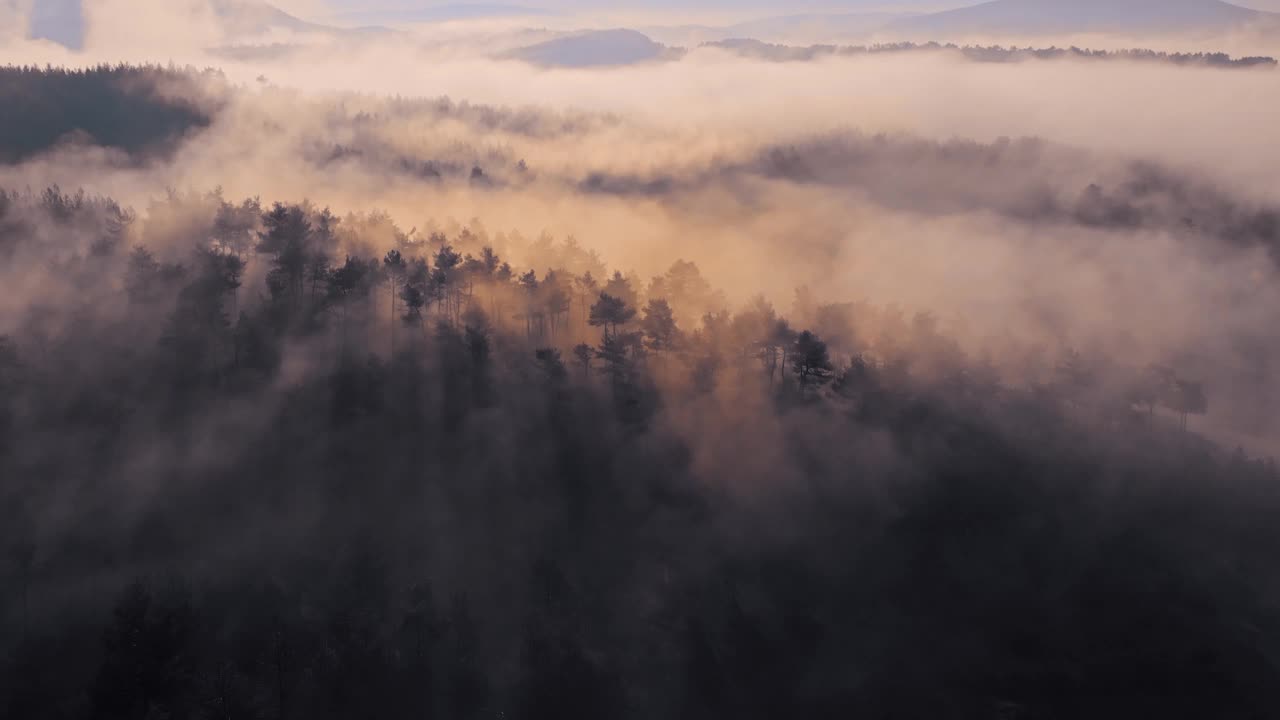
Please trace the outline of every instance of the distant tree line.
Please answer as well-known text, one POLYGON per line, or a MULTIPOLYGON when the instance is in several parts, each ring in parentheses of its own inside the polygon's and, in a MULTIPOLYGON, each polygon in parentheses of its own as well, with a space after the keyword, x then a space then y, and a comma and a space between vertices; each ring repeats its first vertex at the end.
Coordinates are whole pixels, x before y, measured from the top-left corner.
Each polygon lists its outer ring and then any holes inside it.
POLYGON ((1140 61, 1179 65, 1224 68, 1274 67, 1278 63, 1275 58, 1264 56, 1233 57, 1221 52, 1174 53, 1146 49, 1096 50, 1072 46, 1067 48, 1051 47, 1047 48, 961 45, 935 42, 921 43, 905 42, 852 46, 823 45, 795 46, 768 43, 752 39, 731 39, 704 43, 704 47, 719 48, 749 57, 779 62, 810 61, 825 57, 950 52, 972 62, 996 63, 1067 59, 1140 61))
POLYGON ((217 95, 208 91, 201 81, 222 81, 217 71, 120 64, 115 66, 101 65, 86 69, 69 69, 57 67, 0 66, 0 120, 0 163, 18 163, 63 143, 78 143, 124 151, 136 160, 171 151, 186 134, 208 126, 217 106, 217 95))

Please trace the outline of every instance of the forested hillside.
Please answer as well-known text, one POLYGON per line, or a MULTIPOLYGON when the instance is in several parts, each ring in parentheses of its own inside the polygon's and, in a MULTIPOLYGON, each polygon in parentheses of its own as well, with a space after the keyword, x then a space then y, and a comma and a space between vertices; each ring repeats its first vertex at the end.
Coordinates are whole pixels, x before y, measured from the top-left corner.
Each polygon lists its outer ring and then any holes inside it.
POLYGON ((0 248, 5 284, 23 298, 21 321, 0 344, 0 540, 10 553, 0 575, 1 706, 5 718, 291 718, 1266 717, 1280 711, 1280 680, 1273 659, 1280 619, 1269 569, 1280 534, 1276 465, 1216 446, 1192 430, 1214 398, 1179 370, 1075 351, 1017 358, 963 352, 930 315, 796 290, 792 303, 732 305, 698 266, 672 256, 668 271, 649 279, 610 265, 583 240, 490 231, 479 221, 406 231, 385 213, 331 211, 310 205, 172 192, 139 213, 101 196, 52 189, 0 195, 0 248))
MULTIPOLYGON (((122 65, 81 70, 26 67, 0 67, 0 105, 10 109, 0 115, 0 163, 12 163, 28 159, 61 143, 73 143, 119 150, 138 158, 168 152, 187 134, 207 126, 217 101, 204 93, 208 86, 191 80, 194 70, 184 74, 159 67, 122 65)), ((217 77, 217 72, 205 71, 205 79, 217 77)))

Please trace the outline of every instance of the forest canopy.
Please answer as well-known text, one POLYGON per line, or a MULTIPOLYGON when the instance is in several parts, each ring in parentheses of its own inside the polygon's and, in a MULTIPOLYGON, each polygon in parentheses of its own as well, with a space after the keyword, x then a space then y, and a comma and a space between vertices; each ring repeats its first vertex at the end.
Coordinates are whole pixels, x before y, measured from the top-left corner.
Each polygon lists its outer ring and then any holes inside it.
MULTIPOLYGON (((79 143, 121 151, 139 158, 170 151, 188 134, 209 125, 214 99, 193 94, 204 86, 191 78, 201 75, 192 69, 180 72, 171 67, 121 65, 80 70, 26 67, 0 67, 0 106, 11 109, 0 116, 0 163, 18 163, 63 143, 79 143)), ((214 70, 202 73, 205 79, 218 76, 214 70)))
POLYGON ((1278 509, 1275 465, 1222 450, 1183 428, 1209 402, 1201 386, 1169 367, 1123 368, 1072 350, 1044 361, 1040 383, 1010 386, 988 359, 967 357, 928 314, 817 298, 802 287, 784 312, 762 298, 732 309, 696 265, 681 260, 645 282, 571 240, 538 238, 530 268, 505 260, 521 240, 470 225, 410 236, 386 214, 339 214, 309 205, 173 193, 141 216, 104 197, 52 190, 2 196, 7 260, 46 259, 41 294, 0 356, 4 540, 16 558, 5 571, 6 715, 39 718, 55 703, 73 716, 130 717, 144 706, 177 716, 312 717, 438 712, 445 717, 637 717, 873 713, 994 712, 1000 707, 1089 708, 1105 696, 1109 716, 1155 707, 1276 707, 1274 669, 1251 649, 1270 615, 1268 594, 1248 579, 1268 565, 1277 525, 1260 521, 1278 509), (1116 664, 1143 678, 1122 692, 1108 684, 1116 664), (139 242, 178 217, 171 246, 139 242), (903 681, 906 666, 931 677, 927 691, 903 681), (1203 672, 1207 652, 1222 673, 1203 672))
POLYGON ((1280 473, 1269 454, 1245 445, 1275 430, 1274 288, 1280 233, 1275 202, 1174 163, 1108 158, 1033 138, 977 141, 835 131, 745 143, 686 143, 606 112, 533 110, 423 98, 312 97, 263 82, 249 91, 214 73, 125 66, 77 70, 0 70, 5 96, 31 112, 0 115, 0 370, 0 717, 17 719, 632 718, 1250 718, 1280 715, 1280 606, 1272 567, 1280 538, 1280 473), (83 148, 122 153, 98 165, 83 148), (83 183, 39 184, 63 172, 83 183), (929 274, 933 264, 977 270, 929 274))

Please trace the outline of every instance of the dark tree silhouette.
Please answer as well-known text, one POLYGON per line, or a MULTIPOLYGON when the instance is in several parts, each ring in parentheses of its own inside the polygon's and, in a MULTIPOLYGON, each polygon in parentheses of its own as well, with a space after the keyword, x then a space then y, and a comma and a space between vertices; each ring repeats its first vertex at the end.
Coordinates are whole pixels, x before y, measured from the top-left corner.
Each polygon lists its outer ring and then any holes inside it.
POLYGON ((680 334, 671 307, 665 299, 650 299, 644 310, 644 316, 640 323, 645 337, 645 346, 650 350, 661 353, 669 352, 677 348, 680 343, 680 334))
POLYGON ((813 384, 825 383, 833 377, 833 366, 830 360, 827 345, 810 331, 803 331, 797 336, 791 355, 792 364, 802 390, 813 384))
POLYGON ((348 345, 348 329, 351 306, 370 296, 377 269, 376 263, 367 263, 354 257, 348 257, 343 265, 330 274, 328 290, 329 300, 338 306, 340 314, 340 332, 342 352, 346 352, 348 345))
POLYGON ((589 315, 589 309, 592 303, 591 300, 597 297, 600 291, 598 282, 589 269, 579 277, 575 279, 575 285, 578 292, 578 296, 579 306, 581 310, 581 322, 584 327, 588 325, 589 315))
POLYGON ((602 292, 596 302, 591 306, 589 320, 590 326, 602 328, 605 339, 617 336, 620 327, 625 326, 633 320, 636 314, 635 308, 631 306, 622 298, 602 292))
POLYGON ((784 380, 789 358, 797 339, 796 334, 785 319, 776 319, 765 327, 765 334, 758 342, 760 350, 760 357, 768 373, 771 387, 774 382, 775 375, 780 367, 784 380))
POLYGON ((574 357, 577 363, 581 366, 584 379, 589 378, 591 369, 591 362, 594 356, 594 351, 592 347, 585 343, 580 343, 573 348, 574 357))
POLYGON ((126 589, 115 607, 113 620, 104 639, 104 652, 93 695, 94 715, 103 718, 148 718, 157 714, 182 716, 190 711, 195 659, 191 655, 196 620, 187 589, 172 585, 157 597, 142 583, 135 583, 126 589))
POLYGON ((634 307, 638 304, 638 295, 631 280, 626 277, 619 271, 615 271, 606 283, 602 291, 604 293, 621 300, 629 306, 634 307))
POLYGON ((1184 380, 1175 379, 1167 391, 1164 401, 1171 410, 1180 414, 1182 428, 1186 429, 1188 415, 1205 415, 1208 411, 1208 400, 1201 383, 1184 380))
POLYGON ((327 261, 322 262, 322 270, 316 266, 313 259, 320 256, 311 254, 312 225, 304 207, 276 203, 263 217, 263 229, 259 234, 257 252, 271 256, 272 269, 268 275, 268 287, 274 300, 284 304, 289 313, 297 312, 304 296, 305 283, 308 278, 308 268, 311 267, 312 295, 314 299, 316 285, 327 277, 327 261))
POLYGON ((397 318, 396 303, 404 284, 408 269, 407 265, 399 250, 394 249, 387 252, 383 259, 383 276, 389 288, 391 327, 391 353, 395 355, 395 345, 397 318))

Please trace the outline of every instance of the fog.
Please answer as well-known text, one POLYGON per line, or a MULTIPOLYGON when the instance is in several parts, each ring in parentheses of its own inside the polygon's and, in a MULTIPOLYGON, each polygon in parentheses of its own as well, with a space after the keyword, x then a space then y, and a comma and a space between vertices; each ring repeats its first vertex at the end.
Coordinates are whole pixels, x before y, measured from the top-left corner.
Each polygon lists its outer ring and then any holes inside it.
MULTIPOLYGON (((1275 709, 1275 582, 1280 325, 1280 75, 1273 69, 1068 58, 980 64, 948 50, 766 62, 710 47, 613 68, 538 68, 509 51, 598 25, 590 13, 564 12, 542 25, 504 19, 418 25, 367 35, 232 22, 209 2, 88 1, 84 50, 0 36, 0 102, 20 110, 0 124, 0 541, 13 549, 0 602, 5 717, 433 717, 450 718, 993 717, 1252 716, 1275 709)), ((1089 47, 1267 54, 1257 36, 1095 38, 1089 47)), ((303 3, 286 9, 317 18, 344 8, 303 3)), ((11 2, 0 22, 31 11, 11 2)))
POLYGON ((1001 329, 1060 345, 1143 338, 1131 351, 1152 362, 1243 326, 1262 334, 1273 320, 1274 240, 1239 240, 1229 218, 1198 216, 1275 207, 1279 150, 1269 141, 1279 76, 1265 69, 1232 71, 1120 63, 1101 69, 1070 60, 987 67, 941 57, 836 59, 800 65, 758 64, 707 50, 676 63, 605 71, 541 71, 517 63, 470 59, 433 62, 421 73, 376 73, 372 67, 409 67, 417 56, 393 47, 335 61, 321 49, 270 67, 224 64, 213 124, 166 159, 122 167, 112 155, 77 146, 0 171, 7 187, 82 187, 140 207, 164 187, 202 191, 218 185, 230 196, 308 200, 343 211, 383 208, 409 228, 433 220, 482 218, 490 227, 578 237, 619 266, 650 277, 677 255, 695 261, 738 303, 761 291, 784 303, 794 287, 808 283, 832 299, 865 299, 946 314, 981 339, 1001 329), (1135 191, 1148 221, 1109 223, 1077 217, 1081 198, 1091 184, 1124 196, 1153 173, 1170 187, 1135 191), (462 177, 442 182, 395 168, 406 159, 457 164, 462 177), (447 113, 425 103, 394 104, 385 97, 457 98, 447 113), (1223 208, 1167 207, 1187 200, 1183 186, 1194 186, 1195 202, 1223 208), (481 189, 466 179, 474 165, 495 181, 481 189), (1038 328, 1043 307, 1057 307, 1055 328, 1038 328), (1249 307, 1235 307, 1240 287, 1259 293, 1249 307), (1143 281, 1152 266, 1167 268, 1159 284, 1143 281), (772 167, 776 153, 793 154, 790 167, 772 167), (1189 232, 1183 222, 1192 215, 1205 227, 1189 232))
MULTIPOLYGON (((141 208, 166 189, 313 202, 344 212, 383 209, 407 226, 480 218, 491 227, 580 239, 612 264, 648 278, 677 256, 696 261, 735 304, 761 292, 785 305, 792 289, 806 284, 833 300, 867 300, 940 315, 970 351, 1000 332, 1037 345, 1129 353, 1138 365, 1228 347, 1243 333, 1262 338, 1274 323, 1274 237, 1241 229, 1276 206, 1278 148, 1270 142, 1280 91, 1271 68, 1166 67, 1119 61, 1099 67, 1071 59, 990 65, 964 62, 954 55, 835 57, 805 63, 769 64, 702 47, 677 60, 602 70, 545 69, 493 55, 531 37, 483 23, 449 24, 371 41, 255 36, 254 43, 286 42, 287 53, 247 60, 216 51, 231 42, 209 4, 99 0, 85 5, 87 49, 77 53, 46 43, 10 39, 0 61, 88 67, 101 62, 165 61, 219 69, 219 77, 153 90, 159 97, 196 93, 211 125, 193 132, 170 153, 140 162, 78 140, 0 170, 0 183, 10 188, 77 187, 141 208), (461 178, 424 177, 404 163, 453 166, 461 178), (1081 209, 1091 185, 1106 208, 1081 209), (473 166, 486 172, 486 184, 465 181, 473 166), (1145 281, 1150 267, 1165 268, 1159 283, 1145 281)), ((19 315, 24 301, 11 297, 8 306, 19 315)))

